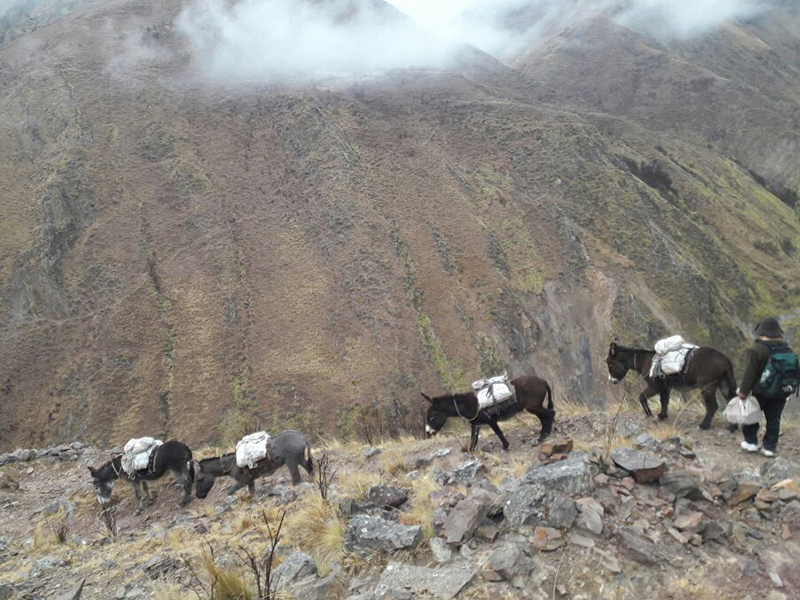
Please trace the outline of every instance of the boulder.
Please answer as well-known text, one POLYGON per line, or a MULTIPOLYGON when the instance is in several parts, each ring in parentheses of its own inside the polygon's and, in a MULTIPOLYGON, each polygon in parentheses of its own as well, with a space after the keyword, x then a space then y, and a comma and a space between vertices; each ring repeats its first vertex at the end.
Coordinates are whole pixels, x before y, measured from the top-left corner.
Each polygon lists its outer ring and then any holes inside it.
POLYGON ((298 581, 291 588, 291 598, 302 598, 305 600, 328 600, 331 598, 339 598, 343 597, 346 588, 341 571, 338 566, 324 578, 320 578, 315 575, 311 575, 298 581))
POLYGON ((74 508, 74 504, 71 502, 59 499, 53 501, 46 505, 42 512, 46 515, 55 515, 59 513, 70 513, 74 508))
POLYGON ((300 551, 296 551, 287 557, 275 570, 272 575, 272 579, 275 590, 282 590, 293 585, 296 582, 306 577, 317 574, 317 569, 315 561, 308 555, 300 551))
POLYGON ((779 500, 789 502, 800 499, 800 484, 797 480, 788 479, 777 483, 771 489, 777 496, 779 500))
POLYGON ((699 500, 703 499, 703 494, 699 482, 687 471, 680 470, 663 474, 660 479, 660 485, 677 498, 686 498, 690 500, 699 500))
POLYGON ((762 488, 760 481, 741 479, 735 482, 735 486, 731 492, 726 494, 726 499, 729 505, 736 506, 753 499, 762 488))
POLYGON ((452 551, 442 537, 434 537, 429 541, 429 545, 432 554, 435 560, 440 563, 448 562, 452 557, 452 551))
POLYGON ((524 555, 516 544, 504 543, 492 551, 488 558, 482 574, 484 578, 490 581, 510 581, 517 574, 524 555))
POLYGON ((368 491, 366 499, 373 504, 387 509, 398 508, 407 502, 408 498, 406 493, 400 488, 388 486, 374 486, 368 491))
POLYGON ((58 557, 52 556, 46 556, 35 561, 31 569, 30 575, 34 578, 38 577, 43 573, 52 569, 66 566, 65 561, 58 557))
POLYGON ((11 583, 5 582, 0 582, 0 600, 9 600, 15 597, 16 592, 14 587, 11 583))
POLYGON ((570 528, 577 517, 577 506, 572 499, 557 491, 546 489, 540 485, 523 484, 508 493, 504 511, 506 519, 512 528, 528 525, 541 525, 560 528, 570 528))
POLYGON ((573 441, 567 437, 559 440, 550 442, 550 441, 544 443, 540 446, 539 453, 540 460, 544 460, 564 456, 571 452, 573 448, 573 441))
POLYGON ((781 481, 788 479, 795 479, 800 481, 800 464, 789 460, 783 457, 777 457, 762 464, 760 473, 769 485, 773 485, 781 481))
POLYGON ((344 546, 346 550, 363 555, 367 555, 375 551, 382 551, 391 552, 403 549, 415 548, 422 541, 422 529, 418 526, 409 526, 400 524, 378 517, 366 515, 357 515, 350 520, 346 529, 344 546))
POLYGON ((662 450, 662 444, 657 439, 647 432, 645 432, 636 436, 633 441, 637 447, 650 451, 655 452, 662 450))
POLYGON ((559 530, 547 527, 537 527, 534 532, 532 543, 535 548, 541 551, 546 552, 554 551, 562 546, 566 543, 566 540, 559 530))
POLYGON ((143 568, 148 577, 152 580, 163 578, 169 574, 179 569, 181 565, 179 561, 169 556, 161 554, 157 554, 145 562, 143 568))
POLYGON ((0 471, 0 489, 4 489, 14 491, 19 490, 19 483, 6 473, 0 471))
POLYGON ((444 525, 444 533, 447 543, 453 545, 458 545, 462 544, 468 540, 476 529, 480 526, 487 515, 489 507, 479 498, 471 496, 461 500, 449 514, 445 520, 444 525))
POLYGON ((381 449, 374 447, 368 447, 364 452, 364 458, 369 459, 374 457, 381 453, 381 449))
POLYGON ((663 460, 650 454, 627 448, 618 448, 611 453, 611 460, 620 468, 630 473, 637 483, 649 483, 657 480, 664 474, 665 468, 665 464, 663 460))
POLYGON ((452 478, 459 483, 466 486, 469 486, 476 482, 479 475, 486 472, 486 467, 479 460, 470 460, 459 465, 455 468, 452 474, 452 478))
POLYGON ((440 600, 449 600, 455 597, 469 584, 475 579, 477 572, 469 565, 461 566, 445 567, 434 569, 394 563, 390 563, 383 572, 373 597, 377 600, 393 598, 411 598, 431 596, 440 600))
POLYGON ((692 513, 678 516, 675 520, 675 526, 679 531, 693 534, 702 532, 705 528, 704 517, 703 513, 699 512, 694 512, 692 513))
POLYGON ((650 565, 656 565, 660 557, 654 543, 631 529, 626 529, 618 532, 618 539, 623 552, 633 559, 643 564, 650 565))
POLYGON ((433 505, 437 507, 453 507, 466 496, 453 486, 446 486, 430 493, 429 497, 433 505))
POLYGON ((576 503, 579 512, 577 522, 578 527, 599 536, 603 530, 603 522, 604 508, 598 501, 591 497, 578 499, 576 503))
POLYGON ((584 453, 578 453, 564 460, 555 463, 544 465, 536 465, 527 472, 523 479, 526 484, 540 485, 549 490, 556 490, 568 495, 585 495, 594 489, 593 475, 589 466, 588 459, 584 453))

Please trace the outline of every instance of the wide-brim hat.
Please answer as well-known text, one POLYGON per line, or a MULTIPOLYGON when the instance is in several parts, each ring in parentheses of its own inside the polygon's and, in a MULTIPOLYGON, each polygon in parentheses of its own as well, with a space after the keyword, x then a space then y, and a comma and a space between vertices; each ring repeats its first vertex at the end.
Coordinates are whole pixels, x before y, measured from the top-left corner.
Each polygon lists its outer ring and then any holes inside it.
POLYGON ((755 331, 757 335, 765 337, 778 338, 783 337, 784 333, 777 319, 772 317, 769 317, 764 319, 756 326, 755 331))

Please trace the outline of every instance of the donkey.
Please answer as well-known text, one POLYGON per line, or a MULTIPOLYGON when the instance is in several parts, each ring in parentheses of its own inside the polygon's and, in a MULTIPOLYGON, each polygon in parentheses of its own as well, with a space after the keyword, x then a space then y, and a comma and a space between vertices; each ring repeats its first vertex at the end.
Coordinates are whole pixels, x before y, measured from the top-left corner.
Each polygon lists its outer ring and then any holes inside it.
POLYGON ((477 447, 480 427, 487 424, 500 439, 504 450, 508 450, 510 444, 498 426, 498 422, 507 420, 524 410, 537 416, 541 423, 539 442, 543 441, 552 431, 555 416, 551 388, 547 382, 535 376, 525 375, 511 381, 516 393, 516 401, 504 404, 495 412, 480 409, 476 394, 472 392, 439 396, 432 398, 423 393, 421 395, 430 404, 426 417, 426 434, 435 435, 443 428, 447 419, 451 417, 462 417, 471 423, 470 453, 477 447), (543 406, 546 398, 549 406, 543 406))
POLYGON ((255 492, 255 480, 260 477, 270 475, 286 464, 291 475, 293 486, 301 482, 298 466, 302 466, 310 476, 313 471, 313 462, 308 441, 302 434, 294 431, 286 431, 268 439, 267 444, 267 456, 258 463, 255 468, 241 467, 237 465, 235 452, 194 462, 196 496, 202 500, 207 496, 214 484, 217 477, 225 476, 231 477, 237 482, 227 490, 227 495, 231 496, 247 485, 251 498, 255 492))
POLYGON ((104 505, 110 502, 114 480, 122 478, 130 482, 139 504, 134 514, 139 514, 143 511, 145 501, 152 502, 152 497, 147 482, 161 478, 169 471, 173 472, 177 481, 183 489, 184 495, 178 506, 183 507, 191 501, 191 491, 194 478, 194 470, 191 450, 182 442, 171 440, 154 449, 150 459, 150 466, 147 470, 137 471, 130 475, 122 469, 122 456, 117 456, 97 469, 89 467, 98 501, 104 505), (143 497, 142 490, 146 493, 143 497))
POLYGON ((655 351, 638 349, 621 346, 616 340, 611 343, 606 361, 611 383, 617 384, 624 378, 630 369, 644 377, 647 387, 639 396, 639 400, 646 416, 652 417, 652 412, 648 404, 648 399, 656 394, 660 395, 661 409, 658 418, 663 420, 668 418, 668 407, 671 390, 686 391, 699 388, 705 404, 706 414, 699 426, 703 431, 710 428, 714 414, 719 409, 715 393, 719 390, 728 402, 736 393, 736 382, 732 363, 725 355, 711 347, 700 347, 695 350, 683 372, 678 374, 660 378, 650 378, 650 371, 655 351))

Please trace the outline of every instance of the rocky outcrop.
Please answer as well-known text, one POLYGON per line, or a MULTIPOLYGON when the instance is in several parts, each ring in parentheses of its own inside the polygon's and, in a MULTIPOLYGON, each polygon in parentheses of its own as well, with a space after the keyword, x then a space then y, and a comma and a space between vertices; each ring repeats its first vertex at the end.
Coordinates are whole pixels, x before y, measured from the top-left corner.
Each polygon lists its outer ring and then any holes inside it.
POLYGON ((422 540, 422 532, 419 526, 412 526, 402 525, 379 517, 366 515, 357 515, 350 520, 346 529, 344 545, 345 549, 362 555, 366 555, 376 551, 383 551, 390 552, 405 549, 415 548, 422 540))

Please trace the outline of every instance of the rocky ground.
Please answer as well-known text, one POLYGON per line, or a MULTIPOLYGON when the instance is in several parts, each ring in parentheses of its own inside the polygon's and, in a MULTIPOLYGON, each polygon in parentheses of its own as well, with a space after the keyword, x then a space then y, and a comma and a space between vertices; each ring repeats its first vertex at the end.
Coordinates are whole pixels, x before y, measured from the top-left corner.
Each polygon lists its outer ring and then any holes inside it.
POLYGON ((560 420, 550 444, 535 446, 537 426, 527 419, 509 423, 512 450, 504 454, 494 436, 484 433, 478 453, 465 454, 466 434, 460 430, 432 440, 397 440, 374 447, 331 443, 314 448, 319 474, 327 456, 333 481, 326 501, 314 482, 291 487, 285 472, 260 484, 255 498, 227 498, 219 482, 206 501, 195 500, 185 509, 178 509, 179 488, 168 483, 153 485, 158 499, 139 516, 134 515, 133 494, 126 484, 115 485, 115 536, 99 518, 86 467, 105 461, 109 452, 76 444, 37 452, 19 451, 0 459, 0 598, 257 598, 257 582, 245 551, 254 556, 263 591, 267 589, 261 557, 268 556, 269 539, 285 516, 274 556, 271 586, 278 598, 634 598, 795 598, 800 594, 800 545, 800 442, 793 424, 787 424, 779 458, 771 460, 739 451, 739 436, 727 432, 719 422, 710 432, 699 432, 692 409, 677 409, 668 424, 649 422, 633 410, 607 414, 571 407, 560 420))

